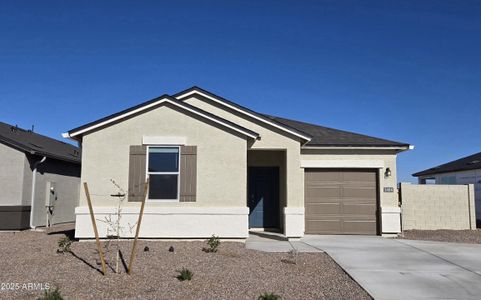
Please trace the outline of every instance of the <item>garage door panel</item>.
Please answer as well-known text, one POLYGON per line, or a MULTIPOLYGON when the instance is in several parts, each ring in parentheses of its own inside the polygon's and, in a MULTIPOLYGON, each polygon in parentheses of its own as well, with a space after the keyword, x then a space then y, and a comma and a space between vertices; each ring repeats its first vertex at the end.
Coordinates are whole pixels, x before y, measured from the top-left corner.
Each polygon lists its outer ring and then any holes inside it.
POLYGON ((314 170, 307 169, 305 173, 305 177, 306 175, 310 180, 311 181, 319 181, 326 182, 331 181, 338 182, 342 180, 342 173, 339 171, 329 171, 323 172, 321 173, 314 170))
POLYGON ((305 192, 305 196, 309 198, 336 197, 340 197, 342 194, 342 189, 339 187, 326 187, 316 186, 312 186, 307 188, 305 192))
POLYGON ((305 221, 307 234, 377 234, 377 172, 374 170, 345 170, 305 169, 305 204, 306 208, 305 221))
POLYGON ((342 206, 342 213, 348 215, 367 215, 366 218, 375 220, 376 208, 376 206, 371 204, 360 204, 358 203, 354 204, 350 204, 344 203, 342 206))
POLYGON ((376 181, 376 177, 375 176, 376 174, 371 171, 345 171, 341 172, 342 176, 341 176, 343 181, 347 182, 351 181, 358 182, 366 182, 371 183, 376 181))
POLYGON ((376 189, 374 188, 369 188, 349 187, 343 187, 342 190, 342 197, 361 198, 363 198, 372 199, 376 197, 376 189))
POLYGON ((316 218, 315 217, 321 215, 324 215, 334 214, 338 215, 342 213, 342 205, 338 203, 334 202, 330 202, 326 203, 318 203, 311 205, 309 210, 306 214, 310 217, 316 218))
POLYGON ((306 223, 306 232, 313 232, 324 233, 326 234, 338 232, 342 230, 342 225, 340 220, 338 219, 324 219, 320 220, 312 220, 306 223))
POLYGON ((343 233, 346 234, 371 234, 376 231, 376 222, 374 221, 351 221, 347 220, 343 222, 343 233))

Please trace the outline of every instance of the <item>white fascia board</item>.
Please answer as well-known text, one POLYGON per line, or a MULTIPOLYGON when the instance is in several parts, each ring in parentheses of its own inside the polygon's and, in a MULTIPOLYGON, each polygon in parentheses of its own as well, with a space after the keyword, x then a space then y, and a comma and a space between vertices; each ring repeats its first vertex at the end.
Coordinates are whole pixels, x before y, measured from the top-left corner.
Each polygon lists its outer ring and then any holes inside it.
POLYGON ((312 149, 315 150, 407 150, 414 149, 414 146, 410 145, 409 147, 401 147, 397 146, 387 147, 349 147, 329 146, 302 146, 301 149, 304 150, 312 149))
POLYGON ((228 128, 254 139, 258 138, 258 136, 246 131, 240 129, 216 119, 197 111, 185 106, 179 104, 167 98, 162 98, 157 101, 134 110, 127 112, 123 114, 104 121, 93 125, 81 130, 72 133, 68 136, 73 137, 92 130, 99 127, 104 126, 111 123, 129 116, 148 109, 152 107, 166 102, 203 117, 221 125, 228 128))
POLYGON ((385 164, 383 160, 301 160, 301 168, 384 168, 385 164))
POLYGON ((273 122, 266 120, 265 119, 245 111, 227 103, 216 98, 208 95, 196 90, 194 90, 187 93, 182 94, 176 97, 178 99, 189 96, 193 94, 198 94, 213 101, 243 114, 270 125, 281 130, 306 140, 310 142, 311 138, 293 131, 283 126, 281 126, 273 122))

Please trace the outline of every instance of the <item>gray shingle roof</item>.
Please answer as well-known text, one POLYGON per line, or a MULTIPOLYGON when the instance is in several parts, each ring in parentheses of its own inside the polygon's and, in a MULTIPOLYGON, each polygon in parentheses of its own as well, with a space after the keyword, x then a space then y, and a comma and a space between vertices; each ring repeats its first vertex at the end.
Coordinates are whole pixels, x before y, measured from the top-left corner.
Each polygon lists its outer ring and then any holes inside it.
POLYGON ((312 136, 312 140, 305 145, 308 146, 323 146, 330 147, 328 146, 337 147, 341 146, 348 147, 409 147, 409 144, 369 136, 346 131, 334 129, 318 125, 272 116, 264 115, 278 122, 297 129, 312 136))
MULTIPOLYGON (((226 103, 230 106, 233 106, 240 110, 253 115, 262 119, 267 120, 284 128, 288 129, 292 132, 303 137, 309 141, 306 146, 346 147, 409 147, 409 144, 387 140, 355 133, 325 127, 298 121, 262 114, 251 110, 236 103, 195 86, 173 95, 172 101, 179 101, 174 98, 193 91, 199 91, 226 103)), ((89 123, 68 131, 71 134, 108 120, 153 103, 160 98, 165 97, 172 97, 164 94, 163 96, 148 101, 122 111, 89 123)), ((183 101, 184 97, 178 100, 183 101)))
POLYGON ((475 154, 456 160, 435 167, 419 172, 411 174, 416 177, 437 174, 442 173, 471 170, 477 169, 481 169, 481 152, 475 154))
POLYGON ((0 142, 23 151, 33 154, 44 156, 51 158, 80 164, 81 153, 79 148, 74 146, 51 138, 37 133, 4 123, 0 121, 0 142))

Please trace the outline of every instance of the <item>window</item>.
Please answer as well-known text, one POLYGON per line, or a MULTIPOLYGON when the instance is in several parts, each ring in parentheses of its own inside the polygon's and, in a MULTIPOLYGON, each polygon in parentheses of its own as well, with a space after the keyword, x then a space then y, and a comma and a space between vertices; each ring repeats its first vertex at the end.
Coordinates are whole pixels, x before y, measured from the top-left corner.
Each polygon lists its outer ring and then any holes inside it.
POLYGON ((149 200, 178 200, 179 188, 179 147, 155 147, 151 146, 148 147, 147 166, 147 175, 149 178, 149 200))

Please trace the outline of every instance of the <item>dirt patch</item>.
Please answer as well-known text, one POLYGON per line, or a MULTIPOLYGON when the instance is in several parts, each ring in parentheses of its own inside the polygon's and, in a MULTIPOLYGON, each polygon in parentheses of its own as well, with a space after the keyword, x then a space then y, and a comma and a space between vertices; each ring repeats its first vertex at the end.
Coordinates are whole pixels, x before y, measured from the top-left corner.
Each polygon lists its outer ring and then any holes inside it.
POLYGON ((476 230, 410 230, 404 231, 402 236, 399 238, 414 240, 423 240, 434 241, 449 242, 460 243, 481 244, 481 230, 476 230))
MULTIPOLYGON (((102 276, 94 242, 74 242, 71 248, 73 254, 56 254, 58 239, 72 233, 71 228, 64 226, 57 226, 48 233, 26 231, 15 233, 0 233, 0 255, 2 270, 0 277, 0 283, 46 283, 59 287, 63 296, 69 299, 219 299, 255 299, 264 292, 272 292, 282 296, 282 299, 370 299, 369 295, 354 281, 325 253, 299 253, 296 265, 280 262, 288 256, 281 253, 266 253, 246 249, 243 243, 229 242, 222 242, 218 253, 206 253, 201 250, 206 244, 199 241, 192 242, 140 241, 138 247, 138 255, 131 277, 125 273, 125 268, 121 266, 121 274, 116 274, 109 268, 107 276, 102 276), (194 273, 193 280, 181 282, 176 278, 178 269, 189 268, 194 273), (169 252, 169 246, 174 246, 174 252, 169 252), (150 251, 143 251, 147 245, 150 251)), ((0 291, 0 298, 19 298, 32 299, 43 294, 42 291, 21 288, 15 291, 7 290, 0 291)), ((124 259, 128 264, 132 241, 124 241, 121 246, 124 259)))

